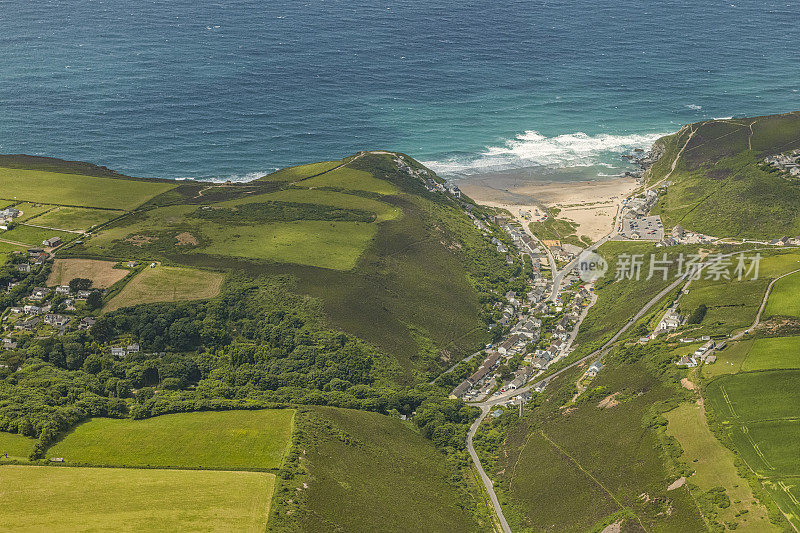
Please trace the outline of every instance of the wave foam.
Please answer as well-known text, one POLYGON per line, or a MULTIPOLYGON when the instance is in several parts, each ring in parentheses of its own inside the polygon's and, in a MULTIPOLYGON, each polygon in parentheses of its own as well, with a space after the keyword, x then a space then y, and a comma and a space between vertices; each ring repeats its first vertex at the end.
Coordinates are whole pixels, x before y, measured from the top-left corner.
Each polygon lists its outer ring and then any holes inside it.
POLYGON ((645 149, 650 147, 654 141, 669 133, 637 134, 622 135, 602 134, 592 136, 579 132, 547 137, 535 131, 529 130, 498 146, 487 146, 485 151, 472 157, 460 157, 439 161, 428 161, 424 163, 438 173, 446 174, 471 174, 490 171, 505 170, 530 166, 543 166, 556 168, 599 165, 611 167, 608 161, 621 154, 629 152, 637 148, 645 149))

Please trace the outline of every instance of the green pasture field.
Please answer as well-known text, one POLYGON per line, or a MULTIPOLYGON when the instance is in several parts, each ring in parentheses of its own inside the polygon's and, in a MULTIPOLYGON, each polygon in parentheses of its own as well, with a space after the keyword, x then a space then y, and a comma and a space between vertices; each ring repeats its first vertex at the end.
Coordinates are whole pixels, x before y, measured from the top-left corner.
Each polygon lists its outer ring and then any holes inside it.
POLYGON ((341 160, 337 161, 327 161, 300 165, 284 168, 258 179, 261 181, 294 181, 307 178, 330 170, 342 164, 341 160))
MULTIPOLYGON (((0 242, 0 253, 3 259, 7 259, 7 254, 8 254, 14 251, 24 251, 27 249, 26 247, 1 241, 0 242)), ((0 238, 4 238, 2 232, 0 232, 0 238)))
POLYGON ((239 205, 269 201, 302 203, 332 206, 347 209, 357 209, 369 211, 376 214, 376 223, 397 218, 402 213, 399 208, 382 202, 361 196, 334 191, 313 189, 303 189, 291 188, 271 193, 218 203, 214 207, 231 207, 239 205))
POLYGON ((23 213, 15 220, 18 222, 25 222, 55 208, 55 206, 46 204, 26 202, 21 202, 14 207, 23 213))
POLYGON ((30 246, 41 247, 44 240, 53 237, 60 237, 63 242, 68 242, 78 237, 78 234, 55 230, 40 228, 21 224, 5 232, 0 232, 0 238, 12 241, 26 244, 30 246))
POLYGON ((711 432, 706 421, 704 409, 694 403, 684 403, 665 414, 668 421, 667 434, 676 438, 680 444, 683 451, 680 459, 695 472, 690 481, 703 491, 722 486, 733 503, 728 508, 718 510, 720 522, 738 522, 737 531, 750 531, 758 533, 768 531, 781 531, 778 527, 770 523, 767 510, 757 501, 747 480, 740 476, 735 465, 735 455, 718 441, 711 432), (745 515, 740 512, 746 510, 745 515))
POLYGON ((769 282, 767 278, 761 277, 755 280, 714 280, 702 279, 693 281, 689 288, 689 293, 682 295, 679 301, 680 308, 685 315, 689 315, 701 304, 707 305, 707 312, 699 328, 695 327, 691 330, 691 335, 706 334, 726 334, 749 327, 753 322, 759 309, 769 282))
POLYGON ((154 268, 146 268, 125 285, 123 289, 104 306, 103 311, 108 312, 125 307, 148 303, 184 301, 211 298, 219 294, 225 276, 221 273, 195 269, 159 265, 154 268))
POLYGON ((397 186, 387 181, 374 177, 370 172, 344 167, 310 179, 304 180, 296 185, 308 188, 330 187, 336 189, 371 192, 383 195, 390 195, 398 192, 397 186))
POLYGON ((796 270, 800 267, 800 251, 792 248, 786 250, 780 250, 758 251, 762 256, 759 267, 759 275, 762 277, 774 278, 786 273, 796 270))
POLYGON ((67 464, 78 464, 121 466, 179 467, 217 469, 272 469, 280 467, 292 430, 294 411, 287 409, 271 410, 250 410, 169 414, 143 420, 94 418, 80 425, 47 452, 47 456, 63 457, 67 464))
POLYGON ((735 374, 741 370, 743 364, 749 353, 754 341, 753 339, 730 343, 724 350, 715 352, 717 359, 712 365, 707 363, 702 366, 702 374, 705 378, 712 379, 718 376, 728 374, 735 374))
POLYGON ((749 372, 723 376, 709 383, 706 389, 706 398, 712 403, 714 410, 722 420, 737 420, 742 423, 757 421, 800 417, 800 403, 796 400, 800 391, 800 370, 773 370, 771 371, 749 372))
POLYGON ((0 465, 2 529, 23 532, 58 531, 175 531, 240 531, 259 532, 265 529, 275 478, 273 474, 258 472, 222 472, 218 471, 92 468, 73 468, 0 465))
POLYGON ((308 489, 303 489, 303 479, 279 481, 268 531, 298 530, 306 532, 357 531, 420 531, 457 532, 486 531, 464 507, 471 499, 449 481, 450 474, 444 456, 408 422, 376 413, 323 407, 301 415, 308 418, 298 420, 298 429, 303 435, 301 464, 308 470, 308 489))
POLYGON ((11 460, 27 460, 37 440, 31 438, 25 437, 21 435, 4 432, 0 432, 0 461, 11 460), (5 456, 7 453, 8 457, 5 456))
POLYGON ((306 265, 339 270, 348 270, 352 269, 365 249, 377 232, 377 226, 371 223, 359 222, 315 221, 295 221, 264 224, 259 226, 241 226, 207 225, 202 228, 202 232, 212 243, 201 246, 198 250, 209 254, 230 256, 306 265))
POLYGON ((117 216, 121 215, 123 211, 104 210, 83 208, 61 207, 57 207, 50 211, 33 219, 30 223, 37 225, 75 231, 85 231, 96 225, 106 222, 117 216))
POLYGON ((175 187, 178 183, 173 184, 155 180, 151 181, 141 180, 108 178, 34 170, 0 168, 0 180, 3 184, 2 195, 4 199, 16 199, 30 202, 57 203, 61 205, 108 208, 131 210, 153 197, 175 187))
POLYGON ((776 281, 772 288, 767 305, 764 311, 764 317, 774 316, 778 315, 800 317, 800 272, 798 272, 776 281))
POLYGON ((751 442, 748 452, 755 451, 758 458, 748 457, 748 453, 743 452, 749 464, 753 467, 767 475, 776 473, 780 476, 800 476, 800 461, 798 461, 798 442, 800 442, 800 420, 775 420, 760 422, 751 422, 741 428, 745 434, 745 438, 751 442))
POLYGON ((661 382, 648 371, 643 363, 608 364, 592 383, 592 387, 604 387, 608 394, 620 393, 618 406, 599 408, 597 399, 581 402, 568 409, 560 409, 561 402, 569 400, 573 395, 575 379, 582 373, 582 369, 576 369, 561 375, 545 389, 541 404, 511 430, 500 451, 496 466, 489 474, 498 480, 509 516, 515 516, 512 530, 541 531, 591 531, 611 515, 626 508, 631 516, 632 530, 663 531, 699 531, 704 529, 703 522, 686 487, 667 492, 667 488, 678 476, 664 465, 658 434, 645 424, 653 407, 676 396, 676 389, 661 382), (666 514, 663 501, 671 500, 672 514, 666 514), (647 501, 639 496, 644 493, 650 497, 647 501))
POLYGON ((377 225, 363 222, 321 221, 307 220, 284 222, 257 223, 246 225, 223 224, 190 216, 198 207, 190 205, 180 205, 155 209, 115 223, 103 229, 86 243, 85 248, 89 254, 124 258, 133 254, 143 255, 150 249, 158 256, 204 253, 203 254, 298 264, 340 270, 351 270, 377 232, 377 225), (197 246, 180 246, 174 238, 186 231, 199 241, 197 246))
POLYGON ((788 478, 784 479, 776 478, 762 481, 763 485, 785 514, 787 520, 791 522, 794 528, 800 528, 800 485, 798 485, 797 478, 788 478))
POLYGON ((742 371, 748 371, 778 369, 800 369, 800 337, 763 338, 755 340, 741 368, 742 371))

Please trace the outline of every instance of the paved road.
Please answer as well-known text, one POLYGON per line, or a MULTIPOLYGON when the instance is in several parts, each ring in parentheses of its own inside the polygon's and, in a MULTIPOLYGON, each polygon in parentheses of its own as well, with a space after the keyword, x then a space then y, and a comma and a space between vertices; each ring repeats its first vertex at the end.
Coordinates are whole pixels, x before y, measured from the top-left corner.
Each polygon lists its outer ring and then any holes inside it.
POLYGON ((504 533, 511 533, 511 530, 505 518, 496 494, 493 488, 493 482, 485 472, 478 457, 473 445, 473 438, 480 424, 490 411, 490 406, 481 406, 481 414, 472 425, 469 430, 467 437, 467 447, 470 455, 478 471, 483 483, 486 488, 495 511, 504 533))
POLYGON ((759 325, 763 312, 767 304, 769 295, 770 295, 773 285, 779 280, 795 273, 800 272, 800 268, 789 272, 788 272, 774 279, 769 283, 756 317, 752 325, 746 329, 730 337, 730 341, 734 341, 739 339, 746 334, 751 332, 756 327, 759 325))

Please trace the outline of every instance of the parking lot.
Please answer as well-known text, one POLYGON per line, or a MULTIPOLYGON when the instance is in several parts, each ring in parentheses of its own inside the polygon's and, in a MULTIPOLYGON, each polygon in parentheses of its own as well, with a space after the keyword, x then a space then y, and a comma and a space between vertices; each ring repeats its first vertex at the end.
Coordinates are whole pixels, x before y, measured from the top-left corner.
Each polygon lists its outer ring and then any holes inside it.
POLYGON ((619 234, 625 238, 637 240, 660 241, 664 239, 664 231, 660 216, 649 216, 637 218, 623 218, 622 223, 622 228, 619 234))

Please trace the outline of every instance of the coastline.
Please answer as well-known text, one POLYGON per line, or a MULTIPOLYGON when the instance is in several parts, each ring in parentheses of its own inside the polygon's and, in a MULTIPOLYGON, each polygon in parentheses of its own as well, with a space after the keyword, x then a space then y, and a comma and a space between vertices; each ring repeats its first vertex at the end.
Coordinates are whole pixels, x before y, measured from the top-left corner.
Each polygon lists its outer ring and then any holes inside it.
POLYGON ((575 174, 566 169, 555 174, 551 172, 536 175, 529 168, 509 171, 494 172, 459 178, 455 180, 461 190, 477 202, 484 205, 506 209, 522 223, 528 223, 522 215, 529 212, 534 221, 552 208, 560 209, 559 218, 570 220, 579 225, 578 233, 596 240, 607 234, 613 224, 613 218, 620 204, 639 184, 634 177, 624 176, 610 177, 606 179, 575 179, 575 174))

